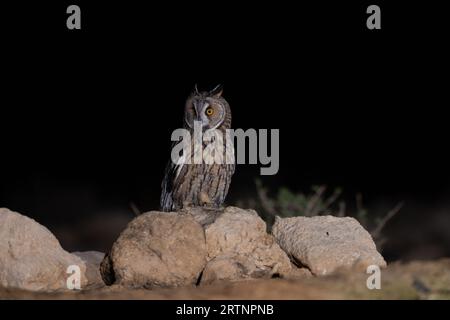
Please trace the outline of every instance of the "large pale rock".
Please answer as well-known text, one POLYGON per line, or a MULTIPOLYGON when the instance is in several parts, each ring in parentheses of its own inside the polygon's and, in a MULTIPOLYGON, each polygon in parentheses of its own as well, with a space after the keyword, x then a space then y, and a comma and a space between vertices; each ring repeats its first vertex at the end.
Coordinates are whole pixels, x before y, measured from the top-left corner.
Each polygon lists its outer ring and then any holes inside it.
POLYGON ((192 285, 196 283, 206 263, 206 248, 203 227, 188 214, 157 212, 153 212, 145 213, 134 219, 121 234, 102 263, 101 270, 103 279, 108 285, 113 283, 127 286, 142 287, 158 287, 192 285))
POLYGON ((329 274, 339 269, 343 269, 366 270, 367 266, 371 265, 386 266, 386 262, 378 252, 374 243, 370 235, 354 218, 348 217, 320 216, 313 217, 304 217, 282 218, 277 217, 274 225, 272 229, 272 233, 283 250, 299 264, 307 266, 314 275, 324 275, 329 274))
POLYGON ((235 207, 227 207, 223 212, 210 214, 211 219, 205 219, 204 215, 193 212, 196 218, 200 217, 200 222, 204 225, 205 231, 207 258, 208 263, 203 273, 201 283, 209 283, 215 280, 238 280, 254 278, 269 277, 276 275, 281 275, 289 273, 291 269, 290 261, 286 254, 284 253, 271 235, 267 234, 265 223, 254 210, 245 210, 235 207))
POLYGON ((69 266, 75 265, 79 267, 81 272, 81 288, 88 282, 84 275, 86 269, 85 264, 80 258, 65 251, 52 233, 46 228, 38 223, 34 220, 5 208, 0 208, 0 286, 8 288, 18 288, 26 290, 39 291, 49 291, 61 289, 67 289, 67 279, 70 275, 66 273, 69 266))

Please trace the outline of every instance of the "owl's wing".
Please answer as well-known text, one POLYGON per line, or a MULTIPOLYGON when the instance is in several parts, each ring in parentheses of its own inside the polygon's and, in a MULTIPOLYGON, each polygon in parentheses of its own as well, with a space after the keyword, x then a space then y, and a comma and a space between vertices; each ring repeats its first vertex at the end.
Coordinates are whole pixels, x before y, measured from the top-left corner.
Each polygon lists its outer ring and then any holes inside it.
MULTIPOLYGON (((182 152, 182 154, 178 162, 174 163, 170 158, 165 170, 165 175, 161 185, 162 190, 160 202, 161 210, 165 211, 169 211, 173 210, 173 193, 174 187, 177 183, 178 179, 186 169, 185 164, 185 158, 187 155, 182 152)), ((183 143, 179 141, 172 142, 171 151, 179 143, 183 143)))
POLYGON ((168 164, 167 164, 164 177, 161 185, 162 191, 160 201, 160 206, 162 211, 171 211, 173 202, 172 195, 173 186, 174 170, 174 166, 171 160, 169 160, 168 164))

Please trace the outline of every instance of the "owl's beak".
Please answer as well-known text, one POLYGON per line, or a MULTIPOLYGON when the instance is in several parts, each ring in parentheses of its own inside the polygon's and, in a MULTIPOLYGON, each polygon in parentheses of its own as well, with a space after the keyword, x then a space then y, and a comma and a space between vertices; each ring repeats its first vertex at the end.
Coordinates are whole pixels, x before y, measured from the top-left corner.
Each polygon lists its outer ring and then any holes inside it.
POLYGON ((194 109, 196 114, 196 118, 195 120, 199 121, 203 120, 201 118, 201 112, 203 105, 201 103, 197 102, 198 103, 194 103, 194 109))

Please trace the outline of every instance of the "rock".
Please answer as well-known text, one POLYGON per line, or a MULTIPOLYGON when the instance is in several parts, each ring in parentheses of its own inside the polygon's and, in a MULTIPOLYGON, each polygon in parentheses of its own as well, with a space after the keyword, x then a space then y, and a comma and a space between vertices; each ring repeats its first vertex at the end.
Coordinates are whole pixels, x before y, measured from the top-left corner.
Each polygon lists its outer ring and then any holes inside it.
POLYGON ((101 270, 102 276, 107 284, 117 284, 126 286, 151 288, 158 287, 195 285, 206 262, 206 249, 204 232, 202 226, 194 220, 192 216, 187 214, 159 212, 155 211, 143 214, 131 221, 113 245, 111 250, 102 263, 101 270))
POLYGON ((324 275, 332 273, 340 269, 345 269, 366 270, 367 266, 372 265, 377 265, 380 267, 385 267, 386 263, 382 256, 378 253, 375 245, 370 235, 354 218, 348 217, 320 216, 310 217, 276 218, 275 223, 272 229, 272 233, 281 247, 295 262, 308 267, 314 275, 324 275))
POLYGON ((281 277, 287 279, 302 279, 306 278, 313 277, 313 275, 309 269, 305 267, 298 267, 293 264, 291 264, 291 269, 289 272, 282 274, 280 274, 281 277))
POLYGON ((207 209, 200 207, 187 207, 182 210, 182 213, 192 215, 197 222, 200 223, 203 228, 213 223, 219 216, 223 214, 224 210, 225 209, 207 209))
POLYGON ((270 277, 289 273, 291 269, 290 261, 271 235, 267 234, 265 222, 252 210, 245 210, 233 207, 223 209, 186 208, 181 212, 152 212, 144 214, 132 221, 114 244, 110 252, 103 261, 100 268, 103 280, 108 284, 143 287, 192 285, 197 283, 201 275, 200 284, 207 284, 219 280, 226 280, 230 281, 270 277))
POLYGON ((32 219, 4 208, 0 208, 0 286, 7 288, 17 288, 25 290, 40 291, 51 291, 61 289, 67 289, 67 280, 70 275, 66 272, 68 267, 72 265, 79 266, 81 273, 81 287, 87 284, 87 280, 84 275, 86 268, 85 264, 80 258, 65 251, 56 238, 49 230, 32 219))
POLYGON ((249 270, 256 268, 254 265, 249 265, 250 261, 248 258, 241 256, 236 256, 232 257, 228 256, 214 258, 210 261, 209 261, 202 273, 201 282, 202 285, 206 284, 210 284, 214 282, 223 280, 230 281, 242 280, 245 279, 250 278, 249 270))
POLYGON ((86 288, 91 288, 95 287, 104 286, 104 283, 101 276, 100 271, 100 265, 104 258, 105 254, 101 252, 95 251, 87 251, 83 252, 72 252, 73 255, 77 256, 82 259, 86 266, 86 271, 85 275, 87 279, 87 283, 86 288))
MULTIPOLYGON (((264 277, 266 278, 281 274, 288 273, 291 269, 290 261, 286 254, 284 253, 271 235, 267 234, 265 223, 254 210, 245 210, 235 207, 228 207, 220 214, 215 216, 215 220, 205 224, 205 231, 207 258, 208 263, 202 275, 201 283, 209 283, 216 279, 219 280, 239 280, 264 277)), ((194 214, 195 217, 199 216, 194 214)))

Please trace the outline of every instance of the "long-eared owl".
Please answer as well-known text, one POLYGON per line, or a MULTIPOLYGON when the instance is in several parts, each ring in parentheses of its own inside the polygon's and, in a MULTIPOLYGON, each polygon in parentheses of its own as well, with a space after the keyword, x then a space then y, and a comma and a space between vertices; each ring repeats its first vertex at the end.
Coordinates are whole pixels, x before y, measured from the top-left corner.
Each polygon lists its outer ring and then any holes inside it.
MULTIPOLYGON (((222 87, 218 86, 211 91, 199 92, 196 86, 193 93, 188 97, 185 107, 183 128, 187 130, 193 138, 195 128, 201 127, 202 133, 214 131, 208 129, 216 129, 224 136, 220 144, 221 150, 227 150, 221 162, 211 162, 203 160, 199 162, 174 162, 172 158, 167 165, 162 185, 162 192, 160 202, 162 211, 177 211, 185 207, 202 207, 219 208, 223 204, 228 191, 232 176, 235 170, 234 157, 234 147, 228 143, 227 131, 231 126, 231 111, 228 103, 222 96, 222 87)), ((190 141, 189 151, 181 157, 186 161, 186 157, 196 153, 194 145, 195 138, 190 141)), ((204 159, 207 149, 202 148, 204 159)), ((173 146, 182 142, 176 141, 173 146)))

